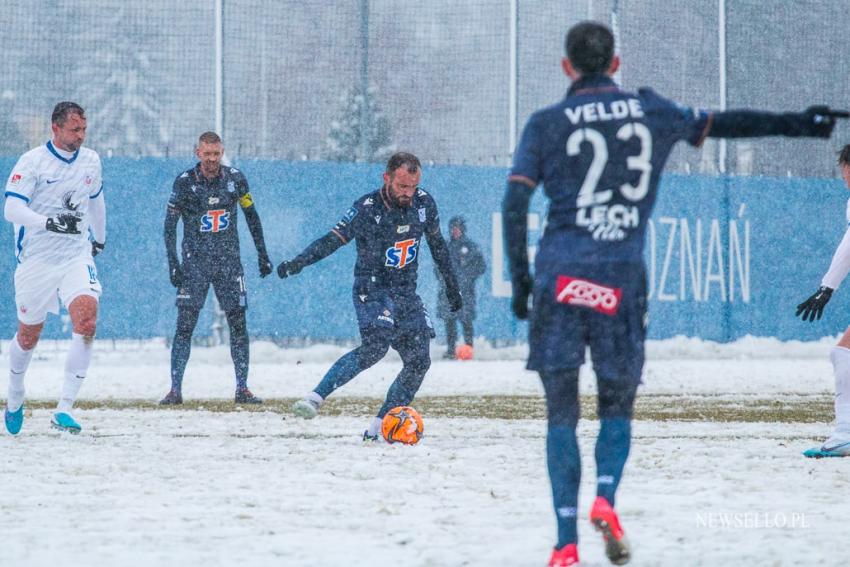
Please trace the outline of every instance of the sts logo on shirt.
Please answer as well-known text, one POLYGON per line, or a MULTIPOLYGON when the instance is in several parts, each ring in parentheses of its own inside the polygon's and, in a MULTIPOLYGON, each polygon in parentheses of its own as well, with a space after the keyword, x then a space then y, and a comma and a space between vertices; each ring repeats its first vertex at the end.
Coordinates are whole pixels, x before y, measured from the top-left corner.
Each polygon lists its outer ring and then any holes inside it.
POLYGON ((386 249, 386 259, 385 266, 398 268, 400 269, 414 262, 417 256, 418 244, 417 239, 409 239, 396 242, 393 247, 386 249))
POLYGON ((215 233, 227 229, 230 223, 229 218, 229 212, 225 209, 220 209, 216 210, 209 210, 206 214, 201 217, 201 232, 211 232, 215 233))

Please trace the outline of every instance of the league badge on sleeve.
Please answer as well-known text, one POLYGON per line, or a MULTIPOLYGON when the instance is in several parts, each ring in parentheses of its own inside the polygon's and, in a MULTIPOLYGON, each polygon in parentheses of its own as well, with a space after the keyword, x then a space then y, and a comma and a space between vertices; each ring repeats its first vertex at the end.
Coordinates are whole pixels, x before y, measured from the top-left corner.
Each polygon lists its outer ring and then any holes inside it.
POLYGON ((349 223, 355 218, 358 213, 357 209, 354 207, 350 207, 343 216, 342 219, 343 222, 349 223))
POLYGON ((426 220, 426 209, 424 208, 419 208, 418 211, 419 218, 420 222, 424 223, 426 220))

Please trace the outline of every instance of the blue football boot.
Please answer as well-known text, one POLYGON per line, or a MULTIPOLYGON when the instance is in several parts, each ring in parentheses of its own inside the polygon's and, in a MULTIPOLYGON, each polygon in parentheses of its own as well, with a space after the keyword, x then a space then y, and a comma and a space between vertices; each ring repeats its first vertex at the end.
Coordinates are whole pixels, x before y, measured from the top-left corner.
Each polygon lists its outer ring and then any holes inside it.
POLYGON ((68 432, 72 434, 77 434, 81 432, 81 427, 70 414, 63 412, 55 412, 51 421, 52 428, 62 431, 68 432))
POLYGON ((850 457, 850 440, 846 435, 838 436, 834 435, 825 441, 823 445, 819 448, 812 448, 804 451, 803 455, 808 458, 844 457, 850 457))
POLYGON ((5 426, 8 432, 12 435, 17 435, 21 430, 24 418, 24 407, 22 403, 19 409, 13 412, 9 411, 8 407, 6 408, 4 416, 5 426))

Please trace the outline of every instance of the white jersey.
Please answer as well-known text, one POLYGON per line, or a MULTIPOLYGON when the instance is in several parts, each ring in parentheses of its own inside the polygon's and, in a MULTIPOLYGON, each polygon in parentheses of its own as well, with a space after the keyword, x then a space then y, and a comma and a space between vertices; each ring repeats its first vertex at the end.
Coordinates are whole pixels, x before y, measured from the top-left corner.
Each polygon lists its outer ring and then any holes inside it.
POLYGON ((62 263, 91 253, 88 238, 89 221, 88 216, 89 200, 98 196, 102 189, 102 172, 100 158, 95 151, 82 147, 66 158, 50 142, 24 153, 14 167, 6 185, 5 198, 19 198, 26 202, 29 208, 35 212, 51 218, 63 212, 70 213, 75 212, 82 218, 78 226, 80 234, 70 235, 51 232, 42 227, 32 229, 15 224, 15 253, 20 263, 30 259, 48 263, 62 263))

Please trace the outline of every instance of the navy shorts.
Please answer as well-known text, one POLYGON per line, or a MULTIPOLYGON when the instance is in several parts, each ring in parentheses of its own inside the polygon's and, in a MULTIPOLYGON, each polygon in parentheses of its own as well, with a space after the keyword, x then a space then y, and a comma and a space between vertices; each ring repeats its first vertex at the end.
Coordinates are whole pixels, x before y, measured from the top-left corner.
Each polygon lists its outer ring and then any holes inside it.
POLYGON ((362 297, 355 292, 352 296, 361 336, 367 333, 383 332, 392 337, 415 333, 425 333, 431 338, 435 337, 433 325, 429 315, 420 297, 416 294, 397 297, 393 297, 388 292, 374 291, 362 297))
POLYGON ((177 292, 176 304, 178 308, 188 308, 201 309, 205 302, 211 284, 221 309, 225 312, 229 312, 239 308, 247 309, 247 293, 243 270, 241 264, 226 266, 215 269, 208 266, 195 266, 188 262, 184 262, 183 267, 184 282, 177 292))
POLYGON ((574 265, 562 269, 557 273, 542 274, 535 278, 529 340, 530 351, 527 369, 538 371, 550 371, 579 368, 585 361, 585 351, 589 346, 594 369, 598 378, 605 380, 626 380, 640 383, 644 360, 644 345, 646 334, 647 292, 645 269, 642 265, 630 264, 611 265, 574 265))

